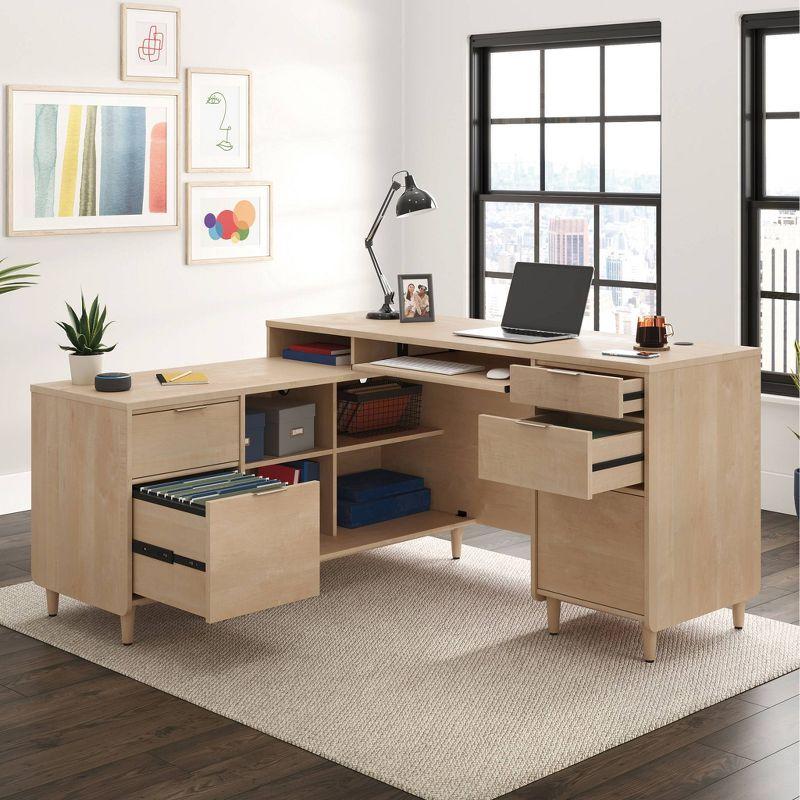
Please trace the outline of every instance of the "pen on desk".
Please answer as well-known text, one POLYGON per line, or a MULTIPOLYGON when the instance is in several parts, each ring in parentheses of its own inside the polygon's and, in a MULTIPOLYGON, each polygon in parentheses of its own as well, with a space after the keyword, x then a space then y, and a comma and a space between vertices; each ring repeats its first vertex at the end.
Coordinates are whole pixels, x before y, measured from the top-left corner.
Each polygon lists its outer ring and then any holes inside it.
POLYGON ((173 382, 189 375, 192 373, 192 370, 188 370, 180 374, 169 379, 168 380, 167 382, 173 382))

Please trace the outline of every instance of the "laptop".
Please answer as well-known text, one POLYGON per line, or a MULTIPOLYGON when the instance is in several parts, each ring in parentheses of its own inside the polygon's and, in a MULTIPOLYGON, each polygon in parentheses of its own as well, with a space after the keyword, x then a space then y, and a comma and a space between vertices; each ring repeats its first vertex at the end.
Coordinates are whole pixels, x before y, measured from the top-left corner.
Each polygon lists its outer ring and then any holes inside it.
POLYGON ((453 332, 459 336, 529 343, 537 343, 562 339, 576 338, 580 332, 594 268, 586 266, 572 266, 518 262, 515 267, 507 299, 501 326, 471 329, 453 332))

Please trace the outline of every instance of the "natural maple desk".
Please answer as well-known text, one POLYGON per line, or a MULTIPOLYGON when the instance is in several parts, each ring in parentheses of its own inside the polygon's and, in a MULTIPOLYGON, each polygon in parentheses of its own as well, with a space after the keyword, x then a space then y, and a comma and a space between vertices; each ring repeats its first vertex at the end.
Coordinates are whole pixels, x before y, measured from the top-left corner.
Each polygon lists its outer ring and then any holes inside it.
POLYGON ((722 607, 732 607, 734 624, 741 628, 745 601, 759 592, 759 357, 756 349, 699 344, 673 348, 652 362, 602 356, 603 349, 631 347, 628 338, 589 333, 573 340, 531 345, 456 337, 452 331, 492 323, 450 317, 419 325, 367 320, 362 312, 268 322, 267 358, 203 366, 211 381, 207 386, 160 388, 150 372, 135 375, 131 392, 106 395, 65 382, 33 386, 33 578, 48 591, 48 608, 55 613, 60 592, 121 615, 124 639, 132 640, 133 607, 148 599, 170 603, 212 621, 312 596, 319 591, 319 561, 434 533, 451 531, 453 557, 459 557, 462 527, 475 521, 531 535, 532 593, 537 600, 547 600, 549 631, 557 633, 562 600, 634 619, 641 624, 645 659, 654 659, 657 631, 722 607), (154 565, 142 555, 131 556, 131 540, 143 531, 160 532, 176 549, 187 541, 180 511, 153 519, 130 498, 133 483, 227 465, 249 468, 281 458, 248 464, 244 457, 243 418, 246 397, 282 391, 317 402, 316 449, 304 455, 320 461, 320 484, 293 486, 268 510, 249 498, 214 501, 214 512, 194 533, 207 542, 208 577, 199 577, 180 565, 154 565), (412 431, 361 438, 337 434, 335 394, 338 382, 378 375, 401 377, 425 384, 421 426, 412 431), (432 492, 432 511, 350 531, 336 527, 336 475, 380 466, 421 475, 432 492), (509 381, 491 381, 481 373, 447 376, 381 368, 368 362, 400 353, 444 352, 443 358, 512 367, 509 381), (325 367, 280 359, 284 346, 326 338, 351 346, 353 367, 325 367), (204 418, 195 452, 171 432, 204 418), (250 567, 249 579, 234 581, 224 572, 239 558, 250 567), (238 551, 221 556, 220 543, 242 542, 238 551), (246 548, 262 547, 265 538, 277 549, 255 555, 246 548), (279 519, 285 528, 265 532, 266 519, 279 519))

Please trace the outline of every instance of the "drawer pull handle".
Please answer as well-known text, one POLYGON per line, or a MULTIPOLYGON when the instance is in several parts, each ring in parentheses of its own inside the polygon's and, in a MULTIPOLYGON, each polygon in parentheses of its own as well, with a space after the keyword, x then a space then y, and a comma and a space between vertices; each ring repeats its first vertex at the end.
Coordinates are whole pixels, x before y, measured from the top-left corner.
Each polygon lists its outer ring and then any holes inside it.
POLYGON ((549 424, 523 419, 517 419, 515 423, 527 426, 541 428, 549 428, 550 426, 549 424))
POLYGON ((202 410, 207 408, 207 405, 197 405, 195 406, 185 407, 172 409, 177 413, 187 412, 197 410, 202 410))
POLYGON ((266 490, 263 491, 253 492, 253 496, 259 496, 275 494, 287 490, 289 486, 284 486, 279 488, 266 490))
POLYGON ((546 368, 546 372, 547 371, 551 373, 555 373, 573 376, 580 376, 584 374, 579 371, 574 371, 562 369, 554 368, 546 368))

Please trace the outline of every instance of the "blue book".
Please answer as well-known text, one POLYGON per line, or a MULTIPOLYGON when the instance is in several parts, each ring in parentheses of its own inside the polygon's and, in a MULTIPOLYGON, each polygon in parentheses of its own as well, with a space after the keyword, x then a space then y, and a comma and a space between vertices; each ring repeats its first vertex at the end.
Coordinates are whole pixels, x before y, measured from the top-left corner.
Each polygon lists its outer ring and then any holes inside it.
POLYGON ((301 461, 287 462, 286 466, 300 470, 300 482, 303 483, 305 482, 319 480, 320 473, 319 468, 319 463, 311 460, 299 460, 301 461))
POLYGON ((418 490, 423 488, 425 481, 420 477, 383 469, 374 469, 356 473, 339 476, 337 482, 337 500, 356 502, 364 502, 418 490))
POLYGON ((365 502, 355 502, 339 499, 337 503, 337 513, 338 525, 347 528, 355 528, 402 517, 430 510, 431 498, 430 488, 423 488, 416 491, 408 492, 365 502))
POLYGON ((293 350, 290 348, 285 348, 282 354, 283 358, 293 360, 335 366, 349 365, 351 362, 351 358, 350 354, 340 355, 327 355, 293 350))

